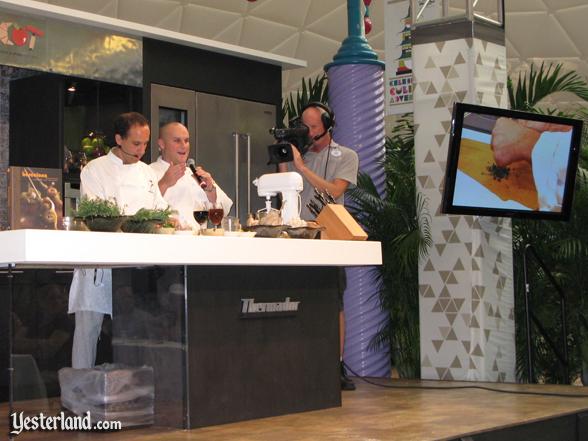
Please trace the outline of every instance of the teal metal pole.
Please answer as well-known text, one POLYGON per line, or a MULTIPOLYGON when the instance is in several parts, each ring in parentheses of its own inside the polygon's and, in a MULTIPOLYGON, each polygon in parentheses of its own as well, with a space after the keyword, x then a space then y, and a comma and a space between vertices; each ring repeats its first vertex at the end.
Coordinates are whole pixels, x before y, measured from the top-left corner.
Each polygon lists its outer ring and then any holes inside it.
POLYGON ((325 66, 325 72, 332 66, 354 64, 371 64, 378 65, 384 68, 385 62, 379 61, 376 52, 372 49, 364 35, 364 29, 363 18, 361 10, 361 4, 362 0, 347 0, 348 26, 348 36, 343 42, 337 54, 333 57, 333 61, 325 66))

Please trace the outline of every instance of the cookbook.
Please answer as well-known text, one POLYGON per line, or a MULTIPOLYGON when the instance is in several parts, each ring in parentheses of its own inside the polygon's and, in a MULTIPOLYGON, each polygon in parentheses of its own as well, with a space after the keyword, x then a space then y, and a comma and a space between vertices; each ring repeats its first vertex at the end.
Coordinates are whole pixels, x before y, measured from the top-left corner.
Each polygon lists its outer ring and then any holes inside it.
POLYGON ((63 217, 62 186, 62 169, 11 166, 8 170, 8 205, 10 224, 10 229, 61 229, 63 217))

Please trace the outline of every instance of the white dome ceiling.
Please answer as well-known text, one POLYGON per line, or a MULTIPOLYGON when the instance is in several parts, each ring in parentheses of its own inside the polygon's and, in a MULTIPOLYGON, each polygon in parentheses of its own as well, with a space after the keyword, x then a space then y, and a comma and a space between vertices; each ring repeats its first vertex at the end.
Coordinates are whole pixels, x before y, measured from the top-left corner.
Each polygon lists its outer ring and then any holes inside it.
MULTIPOLYGON (((331 60, 347 33, 346 0, 259 0, 252 2, 245 0, 40 0, 47 3, 149 25, 308 61, 308 68, 287 71, 283 73, 283 89, 286 93, 298 89, 301 77, 313 77, 322 72, 323 66, 331 60)), ((588 0, 506 0, 506 44, 510 72, 515 75, 521 68, 526 69, 530 62, 552 61, 563 62, 566 70, 575 70, 586 78, 588 74, 588 39, 584 35, 584 27, 588 21, 588 0)), ((384 3, 390 0, 373 0, 369 12, 374 26, 367 39, 381 59, 384 60, 384 3)))

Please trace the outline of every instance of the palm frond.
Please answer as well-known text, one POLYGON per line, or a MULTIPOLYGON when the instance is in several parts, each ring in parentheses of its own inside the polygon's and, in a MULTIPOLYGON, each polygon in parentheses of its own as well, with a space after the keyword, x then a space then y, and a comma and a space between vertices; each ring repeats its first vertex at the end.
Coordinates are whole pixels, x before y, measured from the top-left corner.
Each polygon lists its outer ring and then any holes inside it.
POLYGON ((553 65, 553 62, 546 68, 543 62, 538 70, 532 64, 528 75, 520 72, 515 89, 511 78, 508 79, 507 84, 509 99, 511 108, 516 110, 531 111, 536 111, 538 105, 543 99, 552 94, 558 92, 568 92, 573 94, 584 101, 588 101, 588 86, 585 80, 576 73, 571 71, 562 73, 562 64, 553 65))
POLYGON ((307 79, 302 78, 301 83, 301 89, 298 89, 295 96, 291 93, 283 102, 281 112, 282 114, 280 120, 283 124, 287 124, 291 120, 299 116, 303 107, 309 102, 315 101, 327 104, 328 100, 328 80, 326 74, 323 74, 316 77, 307 79))
MULTIPOLYGON (((553 338, 557 338, 561 325, 558 318, 559 300, 549 279, 543 270, 533 266, 527 273, 532 275, 526 287, 523 275, 523 254, 526 244, 532 244, 568 297, 569 351, 572 377, 582 371, 582 363, 588 363, 588 334, 579 321, 588 313, 588 273, 585 269, 588 265, 588 184, 588 138, 586 129, 583 134, 579 168, 576 177, 571 217, 570 222, 560 222, 514 219, 512 225, 515 298, 515 315, 517 351, 517 376, 526 381, 528 363, 526 347, 526 330, 524 326, 524 310, 520 305, 524 303, 524 292, 528 287, 532 292, 531 300, 533 311, 553 338)), ((551 94, 558 92, 568 92, 588 102, 588 83, 575 72, 564 72, 561 64, 546 66, 542 63, 539 68, 532 66, 527 74, 520 73, 516 82, 509 78, 507 84, 510 103, 513 109, 579 118, 588 121, 588 108, 564 112, 556 108, 541 106, 542 101, 551 94)), ((534 357, 536 378, 530 380, 561 382, 569 382, 571 378, 564 378, 552 352, 542 337, 535 332, 532 347, 534 357)))

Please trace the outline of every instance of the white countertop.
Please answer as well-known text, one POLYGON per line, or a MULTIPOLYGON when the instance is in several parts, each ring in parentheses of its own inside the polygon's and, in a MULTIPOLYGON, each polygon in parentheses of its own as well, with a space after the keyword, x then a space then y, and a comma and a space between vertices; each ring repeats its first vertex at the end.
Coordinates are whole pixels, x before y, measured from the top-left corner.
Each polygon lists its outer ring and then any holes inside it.
POLYGON ((14 264, 18 267, 118 266, 175 265, 266 265, 289 266, 353 266, 380 265, 382 261, 380 242, 368 241, 349 241, 201 236, 152 234, 113 233, 41 230, 0 231, 0 267, 14 264))

